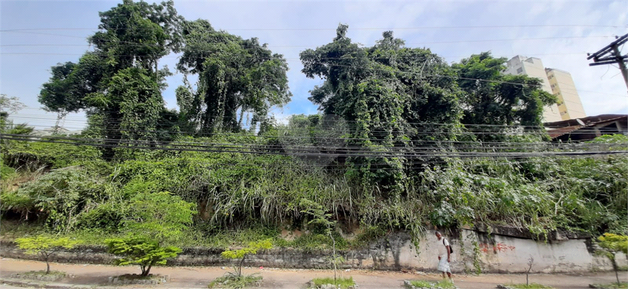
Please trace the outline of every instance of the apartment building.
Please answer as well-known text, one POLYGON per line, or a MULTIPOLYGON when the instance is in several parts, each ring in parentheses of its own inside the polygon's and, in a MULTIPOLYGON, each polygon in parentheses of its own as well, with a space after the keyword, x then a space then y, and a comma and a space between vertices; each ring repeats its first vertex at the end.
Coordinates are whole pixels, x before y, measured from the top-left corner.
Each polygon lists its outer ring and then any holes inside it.
POLYGON ((581 118, 587 117, 576 89, 575 85, 571 76, 568 72, 556 69, 546 68, 545 70, 552 90, 554 95, 557 96, 558 102, 557 104, 562 120, 581 118))
POLYGON ((503 73, 513 75, 526 75, 532 77, 538 78, 542 80, 542 89, 547 92, 556 96, 558 100, 557 104, 550 105, 545 107, 543 113, 543 122, 553 122, 575 118, 586 117, 585 113, 575 87, 573 80, 568 72, 555 69, 545 68, 540 58, 533 57, 515 56, 507 62, 507 68, 503 73))

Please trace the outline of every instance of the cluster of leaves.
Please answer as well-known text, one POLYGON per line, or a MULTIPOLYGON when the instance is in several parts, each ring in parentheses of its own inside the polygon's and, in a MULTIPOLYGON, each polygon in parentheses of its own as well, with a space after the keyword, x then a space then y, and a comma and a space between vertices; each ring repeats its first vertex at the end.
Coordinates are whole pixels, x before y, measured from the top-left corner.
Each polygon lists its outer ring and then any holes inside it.
POLYGON ((311 288, 320 288, 323 286, 333 285, 336 289, 337 288, 345 289, 354 287, 356 284, 352 277, 344 278, 332 278, 334 279, 327 277, 329 278, 315 278, 311 280, 310 285, 311 283, 311 288))
POLYGON ((158 242, 151 239, 140 237, 131 237, 124 239, 109 239, 105 241, 108 247, 108 252, 117 255, 124 256, 116 260, 116 265, 139 265, 141 269, 141 276, 148 276, 151 268, 156 265, 165 265, 167 260, 175 257, 182 252, 178 247, 170 246, 162 247, 158 242))
POLYGON ((405 287, 408 288, 421 288, 448 289, 453 289, 457 288, 453 283, 448 280, 438 281, 440 282, 434 282, 419 280, 413 280, 406 283, 405 287))
POLYGON ((66 249, 70 249, 74 247, 81 242, 75 240, 71 240, 68 238, 61 238, 51 237, 40 235, 35 237, 19 238, 15 240, 15 241, 20 249, 24 250, 26 254, 39 255, 46 264, 47 268, 46 269, 45 274, 50 274, 50 259, 56 251, 64 248, 66 249))
POLYGON ((616 259, 616 254, 619 253, 628 254, 628 236, 609 233, 606 233, 598 238, 598 245, 602 248, 598 252, 607 257, 611 262, 616 275, 617 285, 619 286, 621 285, 618 274, 619 268, 616 259))
POLYGON ((216 278, 208 285, 208 288, 219 288, 240 289, 244 288, 257 287, 262 279, 262 277, 255 274, 249 275, 243 275, 239 276, 235 275, 228 275, 216 278))
POLYGON ((271 240, 261 240, 263 241, 250 242, 247 247, 235 250, 226 250, 221 253, 221 256, 226 259, 235 259, 239 261, 235 267, 234 265, 234 272, 236 277, 242 277, 242 267, 244 263, 245 259, 248 255, 255 254, 260 250, 267 250, 272 248, 271 240))

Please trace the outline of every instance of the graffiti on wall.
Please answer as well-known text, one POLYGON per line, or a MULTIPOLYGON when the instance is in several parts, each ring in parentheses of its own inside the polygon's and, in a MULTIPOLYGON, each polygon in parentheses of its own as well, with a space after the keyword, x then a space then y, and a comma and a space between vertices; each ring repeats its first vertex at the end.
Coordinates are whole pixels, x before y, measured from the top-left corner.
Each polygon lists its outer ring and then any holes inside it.
POLYGON ((495 253, 501 252, 514 251, 516 247, 509 245, 507 245, 503 243, 497 243, 493 245, 488 244, 484 243, 480 243, 482 244, 479 244, 480 249, 482 252, 487 253, 491 250, 495 253))

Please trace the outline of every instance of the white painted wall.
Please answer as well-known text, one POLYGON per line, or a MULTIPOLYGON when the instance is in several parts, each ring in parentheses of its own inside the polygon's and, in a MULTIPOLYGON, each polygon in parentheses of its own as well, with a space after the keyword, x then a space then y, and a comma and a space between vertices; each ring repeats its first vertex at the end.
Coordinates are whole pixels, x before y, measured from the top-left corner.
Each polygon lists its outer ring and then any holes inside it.
MULTIPOLYGON (((588 251, 585 239, 571 239, 549 243, 507 236, 495 235, 489 237, 485 234, 469 230, 463 230, 459 239, 446 238, 452 243, 454 252, 451 265, 454 272, 475 271, 474 262, 476 253, 482 272, 500 272, 507 273, 524 272, 527 268, 528 260, 531 256, 534 260, 531 272, 540 273, 579 272, 585 272, 603 270, 612 270, 610 262, 604 257, 597 256, 588 251)), ((434 231, 428 231, 425 236, 421 238, 418 256, 408 238, 404 241, 392 239, 388 240, 390 248, 389 252, 372 252, 372 254, 383 254, 386 264, 393 265, 396 261, 401 268, 412 268, 420 270, 436 270, 438 262, 438 256, 436 246, 441 246, 434 235, 434 231)), ((618 261, 620 266, 627 266, 626 255, 620 254, 618 261)))

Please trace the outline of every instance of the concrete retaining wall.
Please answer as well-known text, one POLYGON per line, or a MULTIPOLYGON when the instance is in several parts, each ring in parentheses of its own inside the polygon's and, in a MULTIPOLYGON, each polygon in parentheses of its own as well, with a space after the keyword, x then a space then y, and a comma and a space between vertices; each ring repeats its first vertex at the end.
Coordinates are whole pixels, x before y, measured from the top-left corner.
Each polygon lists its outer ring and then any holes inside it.
MULTIPOLYGON (((533 272, 580 272, 612 269, 609 261, 593 254, 590 239, 577 236, 562 236, 556 233, 546 242, 535 241, 505 230, 494 230, 490 235, 480 230, 462 230, 459 236, 448 237, 454 250, 451 271, 458 272, 468 271, 473 272, 479 267, 484 272, 524 272, 527 266, 528 258, 534 258, 533 272)), ((433 231, 429 231, 420 241, 417 255, 408 233, 394 233, 380 239, 365 249, 341 252, 346 261, 344 268, 392 270, 406 269, 411 270, 433 271, 437 266, 437 246, 441 246, 434 236, 433 231)), ((307 251, 292 249, 274 249, 247 258, 246 266, 257 266, 287 268, 329 268, 327 251, 307 251)), ((59 252, 54 260, 58 262, 112 264, 115 257, 107 253, 105 246, 81 246, 76 248, 59 252)), ((203 248, 184 248, 182 254, 167 264, 178 266, 213 266, 232 265, 220 257, 222 250, 203 248)), ((35 259, 35 256, 26 255, 11 242, 3 241, 0 245, 0 256, 12 258, 35 259)), ((622 254, 618 259, 620 266, 627 266, 626 257, 622 254)))

